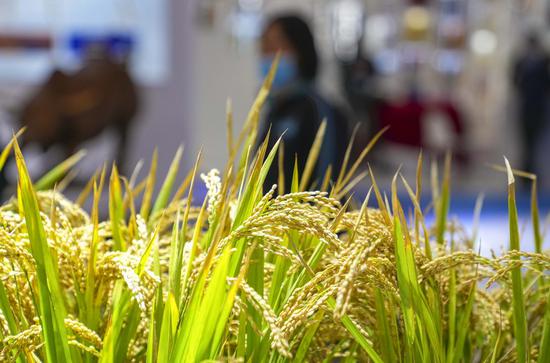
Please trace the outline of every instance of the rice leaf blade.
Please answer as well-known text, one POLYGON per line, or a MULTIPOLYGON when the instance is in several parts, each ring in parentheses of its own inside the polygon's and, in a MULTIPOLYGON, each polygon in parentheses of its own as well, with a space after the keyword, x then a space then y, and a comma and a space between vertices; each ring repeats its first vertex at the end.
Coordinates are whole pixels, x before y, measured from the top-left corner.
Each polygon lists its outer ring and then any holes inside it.
MULTIPOLYGON (((513 298, 512 300, 513 310, 514 332, 516 344, 516 349, 518 362, 525 363, 529 360, 529 346, 527 332, 527 323, 526 319, 523 286, 523 279, 520 265, 511 269, 512 287, 513 298)), ((508 201, 509 219, 510 251, 520 251, 520 242, 517 210, 515 196, 515 182, 512 170, 506 157, 505 162, 508 173, 508 201)))
POLYGON ((170 166, 161 188, 151 211, 151 216, 155 216, 162 209, 167 205, 179 168, 180 161, 183 153, 183 147, 179 147, 176 153, 170 166))
POLYGON ((70 169, 80 161, 86 154, 85 150, 81 150, 76 153, 65 160, 52 169, 37 181, 34 186, 37 191, 50 189, 54 187, 55 183, 62 179, 70 169))
POLYGON ((145 220, 148 220, 150 208, 156 180, 156 176, 158 160, 158 150, 159 149, 155 148, 153 154, 149 171, 147 175, 146 181, 146 185, 141 206, 140 213, 145 220))
POLYGON ((60 282, 56 266, 51 253, 42 222, 36 195, 22 154, 16 139, 14 145, 19 179, 18 198, 21 204, 26 224, 33 257, 36 262, 39 292, 39 299, 40 321, 45 342, 44 348, 49 361, 61 361, 69 362, 73 361, 68 342, 64 321, 66 314, 65 305, 60 286, 60 282))
POLYGON ((13 136, 9 143, 5 146, 0 155, 0 170, 2 170, 13 148, 14 143, 17 139, 25 130, 25 128, 22 128, 14 135, 13 136))

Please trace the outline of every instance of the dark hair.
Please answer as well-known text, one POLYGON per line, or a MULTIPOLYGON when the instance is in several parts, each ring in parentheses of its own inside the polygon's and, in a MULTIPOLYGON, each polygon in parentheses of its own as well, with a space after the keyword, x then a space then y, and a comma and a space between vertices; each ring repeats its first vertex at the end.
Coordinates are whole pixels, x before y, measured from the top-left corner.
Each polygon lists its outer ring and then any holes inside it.
POLYGON ((289 14, 276 16, 270 19, 267 23, 266 30, 275 25, 280 26, 285 36, 295 50, 298 60, 298 69, 300 77, 305 80, 312 81, 317 75, 319 61, 312 32, 306 21, 298 15, 289 14))

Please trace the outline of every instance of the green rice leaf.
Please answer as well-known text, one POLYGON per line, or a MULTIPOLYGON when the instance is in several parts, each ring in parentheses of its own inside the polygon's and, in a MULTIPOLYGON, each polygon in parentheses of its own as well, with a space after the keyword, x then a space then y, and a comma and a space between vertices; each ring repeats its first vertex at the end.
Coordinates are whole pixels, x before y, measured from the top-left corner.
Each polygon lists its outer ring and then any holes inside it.
POLYGON ((13 147, 14 143, 17 139, 26 129, 27 128, 22 128, 13 136, 9 143, 5 146, 0 155, 0 170, 2 170, 10 154, 13 147))
POLYGON ((47 190, 53 188, 55 184, 65 176, 69 170, 81 160, 86 154, 85 150, 81 150, 64 161, 55 167, 38 180, 35 184, 35 190, 47 190))
POLYGON ((381 137, 389 128, 389 125, 381 130, 371 139, 367 145, 363 150, 349 170, 347 170, 345 174, 342 178, 337 180, 335 188, 335 193, 338 193, 351 179, 360 165, 368 154, 372 149, 381 137))
POLYGON ((324 120, 319 128, 315 137, 311 148, 309 152, 300 183, 299 188, 302 191, 307 189, 311 177, 314 171, 322 145, 326 129, 327 122, 324 120))
POLYGON ((5 287, 4 288, 4 284, 0 279, 0 310, 5 318, 8 325, 9 331, 11 335, 17 334, 18 330, 17 324, 12 310, 9 302, 5 287))
POLYGON ((166 304, 164 307, 161 330, 159 338, 158 349, 157 362, 168 362, 170 355, 175 334, 177 327, 179 313, 175 297, 171 292, 169 292, 166 304))
POLYGON ((123 251, 126 250, 125 242, 122 236, 121 226, 124 222, 124 212, 122 198, 122 190, 118 171, 115 165, 113 165, 111 173, 109 192, 109 211, 115 249, 123 251))
POLYGON ((158 160, 158 150, 156 147, 153 154, 149 171, 146 180, 146 185, 141 206, 140 213, 145 220, 148 220, 149 216, 150 207, 155 185, 158 160))
MULTIPOLYGON (((527 333, 527 324, 525 312, 525 308, 521 267, 517 266, 511 270, 512 286, 513 299, 512 300, 513 310, 514 332, 516 345, 517 359, 519 363, 524 363, 529 361, 529 345, 527 333)), ((517 212, 515 196, 515 181, 511 167, 506 157, 505 162, 508 173, 508 198, 509 220, 510 246, 510 250, 515 251, 520 251, 520 244, 517 212)))
POLYGON ((541 339, 538 359, 538 363, 550 362, 550 301, 550 289, 547 294, 546 303, 546 309, 543 320, 543 327, 541 339))
POLYGON ((385 304, 385 300, 380 290, 381 289, 376 289, 375 292, 376 310, 377 332, 381 338, 381 345, 382 357, 385 362, 397 362, 397 357, 394 348, 392 340, 392 332, 388 323, 388 314, 386 310, 385 304))
POLYGON ((183 147, 179 147, 170 166, 159 193, 151 211, 151 216, 153 216, 160 212, 167 204, 178 172, 180 162, 183 152, 183 147))
POLYGON ((321 323, 322 318, 325 312, 322 311, 318 311, 312 319, 313 324, 309 325, 301 340, 292 362, 295 363, 300 363, 306 361, 306 356, 316 333, 321 323))
POLYGON ((56 264, 51 253, 42 222, 36 195, 17 141, 14 142, 16 161, 19 177, 18 198, 24 214, 32 255, 36 263, 38 291, 38 305, 40 321, 45 344, 44 349, 48 360, 52 362, 56 361, 73 362, 72 356, 69 347, 64 321, 67 315, 56 264))
POLYGON ((441 193, 438 197, 438 199, 434 200, 434 205, 436 208, 436 240, 439 245, 444 244, 445 232, 447 230, 446 226, 448 213, 450 204, 450 198, 451 168, 451 155, 447 152, 445 159, 444 169, 443 180, 441 188, 441 193))

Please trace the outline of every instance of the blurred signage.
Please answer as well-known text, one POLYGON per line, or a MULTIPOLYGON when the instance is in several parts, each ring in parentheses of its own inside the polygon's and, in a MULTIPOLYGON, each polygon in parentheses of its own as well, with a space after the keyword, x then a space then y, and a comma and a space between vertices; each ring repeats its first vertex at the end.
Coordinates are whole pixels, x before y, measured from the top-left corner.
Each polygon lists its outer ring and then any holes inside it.
POLYGON ((128 62, 132 73, 141 84, 157 84, 168 78, 169 73, 167 27, 168 0, 81 0, 61 1, 39 0, 1 0, 0 5, 0 81, 31 83, 38 82, 50 72, 53 67, 59 67, 71 69, 78 67, 88 47, 101 45, 111 55, 128 62))
POLYGON ((135 47, 135 40, 131 33, 108 33, 104 34, 84 33, 75 33, 70 35, 68 42, 69 49, 78 60, 82 60, 90 50, 90 48, 99 47, 109 55, 110 57, 121 60, 125 60, 132 52, 135 47))
POLYGON ((0 34, 0 50, 11 50, 24 49, 28 50, 37 49, 50 49, 52 46, 52 38, 47 35, 16 34, 0 34))

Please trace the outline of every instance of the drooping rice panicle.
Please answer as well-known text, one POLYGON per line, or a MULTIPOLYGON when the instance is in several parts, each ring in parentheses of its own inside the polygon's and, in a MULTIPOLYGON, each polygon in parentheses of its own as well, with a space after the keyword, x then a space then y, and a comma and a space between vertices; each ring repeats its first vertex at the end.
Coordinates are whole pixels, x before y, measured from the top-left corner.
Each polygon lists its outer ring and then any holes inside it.
POLYGON ((285 175, 280 172, 279 185, 265 187, 266 174, 274 167, 282 171, 283 140, 268 148, 269 136, 257 145, 259 115, 275 73, 274 67, 262 86, 239 136, 232 138, 232 109, 227 105, 228 163, 219 173, 213 169, 200 176, 200 156, 181 182, 177 178, 183 152, 179 148, 156 196, 155 191, 158 156, 155 150, 148 173, 141 179, 136 171, 128 181, 114 165, 109 176, 104 166, 84 188, 74 204, 53 187, 79 157, 71 158, 33 186, 15 137, 0 155, 0 169, 15 149, 19 177, 17 195, 0 206, 0 360, 8 362, 165 362, 169 361, 278 362, 471 362, 549 361, 550 353, 550 261, 540 224, 534 175, 498 166, 509 174, 509 249, 483 257, 476 250, 476 233, 470 235, 450 213, 450 157, 446 158, 440 182, 437 163, 432 164, 432 206, 421 206, 423 157, 418 158, 415 184, 410 184, 397 172, 388 191, 378 185, 371 167, 361 170, 361 164, 384 130, 380 131, 354 161, 350 143, 341 170, 330 169, 321 180, 311 180, 325 129, 321 128, 304 170, 296 162, 290 185, 284 185, 285 175), (532 179, 531 212, 536 251, 521 251, 513 175, 532 179), (100 199, 108 177, 109 218, 101 219, 100 199), (397 191, 403 185, 413 207, 407 218, 397 191), (351 194, 357 184, 369 191, 360 205, 351 194), (208 190, 203 201, 196 197, 199 182, 208 190), (430 227, 424 214, 433 209, 436 222, 430 227), (83 209, 92 194, 90 212, 83 209), (378 207, 370 207, 371 194, 378 207), (322 190, 308 190, 315 184, 322 190))

